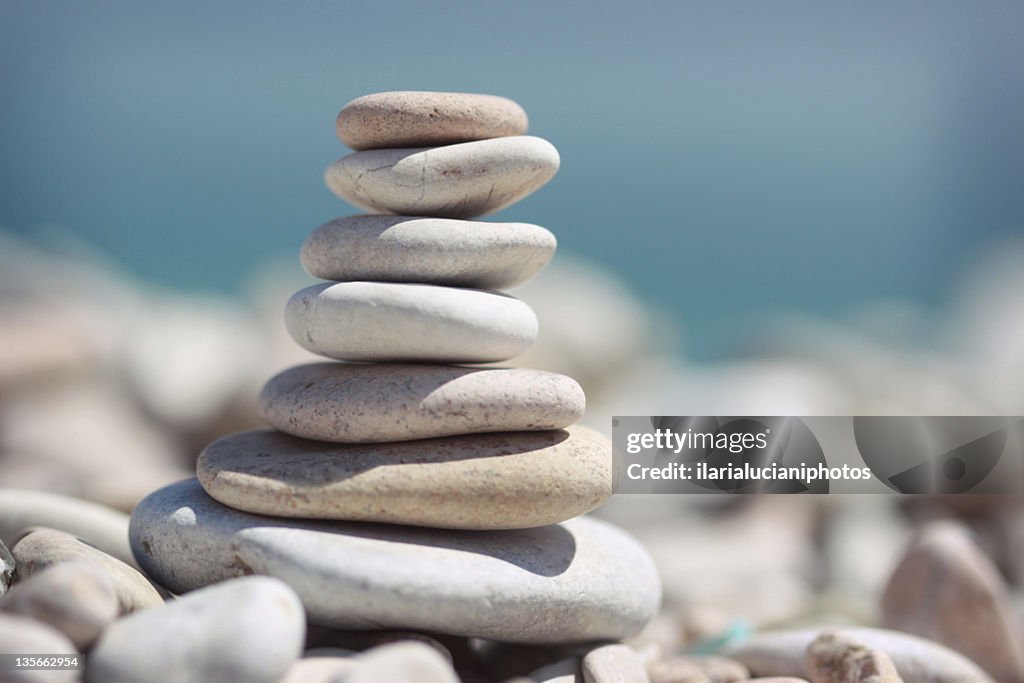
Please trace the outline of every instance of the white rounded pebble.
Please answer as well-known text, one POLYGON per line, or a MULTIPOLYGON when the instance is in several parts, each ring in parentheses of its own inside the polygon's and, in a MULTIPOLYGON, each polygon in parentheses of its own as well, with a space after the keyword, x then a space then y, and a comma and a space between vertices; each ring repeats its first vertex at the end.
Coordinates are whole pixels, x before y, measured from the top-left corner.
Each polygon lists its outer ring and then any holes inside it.
POLYGON ((266 577, 245 577, 221 583, 187 595, 156 609, 144 611, 117 621, 104 632, 88 659, 85 679, 87 683, 138 683, 142 681, 159 681, 163 683, 220 683, 228 681, 251 683, 277 683, 301 653, 305 631, 303 608, 295 593, 281 581, 266 577))
POLYGON ((557 150, 548 141, 532 136, 514 136, 462 143, 439 147, 380 149, 357 152, 341 158, 325 170, 325 182, 332 192, 351 204, 367 212, 456 218, 470 218, 495 212, 521 200, 551 180, 558 171, 560 160, 557 150))
POLYGON ((557 242, 553 234, 542 227, 524 223, 505 223, 459 220, 440 218, 370 215, 356 215, 333 220, 317 228, 306 240, 301 249, 301 263, 309 274, 325 280, 406 282, 488 289, 501 289, 519 284, 531 278, 546 266, 556 250, 557 242))
POLYGON ((353 361, 395 361, 490 362, 507 360, 527 350, 536 340, 538 329, 536 316, 528 305, 513 297, 494 292, 417 284, 365 282, 345 282, 315 285, 299 291, 288 301, 285 311, 285 324, 292 338, 305 349, 330 358, 353 361))

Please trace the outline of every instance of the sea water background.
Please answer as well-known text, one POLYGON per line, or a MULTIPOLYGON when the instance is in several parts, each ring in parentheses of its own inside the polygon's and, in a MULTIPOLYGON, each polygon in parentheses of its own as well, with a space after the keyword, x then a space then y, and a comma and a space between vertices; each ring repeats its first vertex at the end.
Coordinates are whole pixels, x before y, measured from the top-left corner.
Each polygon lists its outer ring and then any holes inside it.
POLYGON ((715 359, 746 350, 763 320, 787 312, 840 320, 877 301, 909 302, 920 310, 942 313, 965 272, 1024 226, 1024 41, 1024 4, 1010 2, 866 3, 611 2, 421 3, 409 0, 366 3, 226 1, 211 3, 1 1, 0 10, 0 228, 34 240, 74 240, 155 284, 192 291, 237 292, 255 265, 283 254, 292 259, 306 233, 323 221, 354 210, 330 195, 321 182, 322 168, 346 151, 333 135, 333 117, 342 104, 364 93, 397 88, 494 92, 515 98, 529 111, 532 133, 552 139, 563 155, 563 169, 547 188, 494 218, 540 222, 558 235, 563 253, 575 253, 613 270, 642 298, 683 329, 680 345, 691 359, 715 359))

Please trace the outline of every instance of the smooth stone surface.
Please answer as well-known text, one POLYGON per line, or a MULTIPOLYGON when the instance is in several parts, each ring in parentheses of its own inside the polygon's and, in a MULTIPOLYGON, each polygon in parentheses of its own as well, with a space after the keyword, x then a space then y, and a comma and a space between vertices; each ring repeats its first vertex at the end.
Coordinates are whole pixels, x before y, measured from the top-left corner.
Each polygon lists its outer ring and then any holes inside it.
POLYGON ((84 651, 93 644, 103 630, 120 615, 120 607, 114 585, 103 570, 85 562, 65 562, 48 567, 14 586, 0 601, 0 611, 29 617, 49 624, 69 638, 78 649, 84 651))
POLYGON ((329 189, 345 201, 367 212, 454 218, 470 218, 496 212, 521 200, 549 182, 559 170, 560 158, 557 149, 546 140, 531 136, 516 136, 455 144, 450 146, 370 150, 352 153, 334 162, 325 172, 325 181, 329 189))
POLYGON ((1024 683, 1024 633, 1013 612, 1011 594, 997 568, 972 540, 968 529, 960 523, 945 521, 927 525, 911 543, 891 577, 882 597, 882 622, 888 628, 909 632, 944 644, 972 659, 996 679, 1006 683, 1024 683))
MULTIPOLYGON (((889 655, 904 683, 994 683, 992 678, 970 660, 938 643, 900 632, 882 629, 862 628, 830 629, 858 640, 889 655)), ((783 676, 806 677, 805 661, 806 651, 811 642, 822 633, 821 629, 808 630, 771 632, 760 634, 726 652, 731 657, 746 665, 754 676, 783 676)))
POLYGON ((269 429, 229 435, 208 446, 198 458, 197 475, 207 493, 225 505, 248 512, 275 516, 380 522, 455 529, 518 529, 557 523, 595 509, 612 494, 611 444, 604 435, 581 426, 565 430, 458 436, 426 440, 364 445, 335 444, 300 439, 269 429))
MULTIPOLYGON (((318 644, 315 649, 307 651, 306 657, 319 652, 347 652, 351 655, 384 645, 412 641, 420 642, 435 649, 450 664, 453 660, 451 652, 435 638, 420 632, 400 630, 375 630, 369 631, 322 629, 323 633, 314 636, 318 644)), ((310 643, 312 635, 315 631, 307 632, 307 647, 310 643)))
POLYGON ((890 657, 884 652, 874 649, 847 635, 829 632, 821 634, 810 643, 806 654, 805 665, 810 683, 903 683, 890 657))
POLYGON ((527 114, 520 105, 505 97, 483 94, 421 91, 393 91, 366 95, 351 101, 342 108, 336 120, 336 133, 344 144, 356 150, 445 145, 462 142, 525 134, 528 128, 527 114))
POLYGON ((651 683, 732 683, 749 679, 750 673, 745 666, 735 660, 713 655, 688 655, 686 656, 676 656, 654 662, 647 668, 651 683))
POLYGON ((472 368, 437 365, 313 363, 289 368, 268 381, 260 394, 260 414, 274 428, 296 436, 323 441, 354 443, 390 442, 489 432, 538 431, 564 428, 574 423, 584 414, 586 399, 580 386, 567 376, 540 370, 504 368, 472 368))
POLYGON ((673 657, 655 662, 648 666, 647 671, 651 683, 711 683, 708 678, 688 657, 673 657))
POLYGON ((537 318, 528 304, 513 297, 490 291, 402 283, 344 282, 314 285, 301 290, 291 297, 285 308, 285 323, 289 333, 300 346, 314 353, 336 359, 354 361, 378 361, 494 362, 506 360, 522 353, 535 342, 538 331, 537 318))
POLYGON ((70 497, 39 491, 11 489, 0 489, 0 540, 11 547, 28 527, 47 527, 67 532, 81 538, 97 548, 128 564, 136 566, 128 542, 128 515, 108 507, 70 497))
POLYGON ((65 562, 79 561, 91 564, 106 574, 112 583, 122 612, 127 613, 162 605, 163 598, 148 580, 134 568, 66 533, 50 529, 37 529, 22 538, 12 549, 21 578, 26 578, 54 565, 65 562))
POLYGON ((460 683, 459 679, 449 663, 433 647, 414 641, 407 641, 378 647, 356 657, 354 665, 339 679, 338 683, 381 683, 385 681, 396 683, 460 683))
POLYGON ((303 521, 256 516, 225 507, 208 496, 196 480, 171 485, 147 497, 133 512, 130 532, 133 549, 145 570, 174 591, 184 591, 235 576, 251 573, 272 575, 291 585, 301 597, 311 623, 351 629, 404 628, 522 642, 563 642, 620 638, 637 633, 656 612, 660 601, 660 583, 651 559, 634 539, 607 523, 581 518, 558 525, 526 530, 471 532, 356 523, 303 521))
POLYGON ((553 257, 558 242, 551 232, 539 226, 523 223, 502 223, 439 218, 371 215, 356 215, 336 219, 320 226, 306 239, 301 250, 301 263, 311 276, 334 281, 359 281, 406 282, 488 289, 506 288, 524 282, 542 270, 553 257))
POLYGON ((6 545, 2 539, 0 539, 0 596, 3 596, 9 588, 13 580, 16 566, 15 561, 6 545))
POLYGON ((160 681, 164 683, 216 683, 226 681, 244 681, 248 683, 277 683, 301 653, 305 629, 303 609, 295 593, 280 581, 266 577, 245 577, 209 587, 182 597, 159 608, 145 611, 120 620, 106 630, 90 655, 86 671, 86 683, 136 683, 140 681, 160 681))
MULTIPOLYGON (((49 625, 27 617, 0 612, 0 653, 13 653, 31 655, 78 655, 77 649, 64 635, 49 625)), ((78 672, 73 670, 32 670, 24 669, 15 671, 0 671, 0 680, 4 683, 69 683, 78 680, 78 672)))
POLYGON ((285 675, 278 683, 336 683, 342 675, 352 670, 357 665, 353 657, 328 656, 309 656, 297 661, 290 666, 285 675))
POLYGON ((581 665, 582 676, 585 683, 650 683, 644 664, 634 650, 626 645, 618 644, 610 644, 593 649, 582 658, 581 665))

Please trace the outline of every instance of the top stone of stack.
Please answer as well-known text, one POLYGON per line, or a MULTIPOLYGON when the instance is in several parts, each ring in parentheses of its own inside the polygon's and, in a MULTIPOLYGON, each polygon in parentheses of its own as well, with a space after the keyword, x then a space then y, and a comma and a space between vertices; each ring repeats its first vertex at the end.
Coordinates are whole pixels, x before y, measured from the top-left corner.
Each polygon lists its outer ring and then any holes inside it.
POLYGON ((354 150, 363 150, 381 148, 435 146, 525 134, 528 127, 527 113, 513 100, 493 95, 413 91, 398 91, 372 94, 357 98, 346 105, 339 113, 336 124, 337 135, 342 142, 354 150))
POLYGON ((544 139, 526 135, 527 117, 521 107, 507 98, 476 94, 421 92, 389 92, 365 96, 348 103, 339 114, 336 127, 340 139, 357 151, 334 162, 324 174, 329 189, 346 201, 370 213, 465 219, 493 213, 528 196, 553 178, 561 164, 557 150, 544 139))

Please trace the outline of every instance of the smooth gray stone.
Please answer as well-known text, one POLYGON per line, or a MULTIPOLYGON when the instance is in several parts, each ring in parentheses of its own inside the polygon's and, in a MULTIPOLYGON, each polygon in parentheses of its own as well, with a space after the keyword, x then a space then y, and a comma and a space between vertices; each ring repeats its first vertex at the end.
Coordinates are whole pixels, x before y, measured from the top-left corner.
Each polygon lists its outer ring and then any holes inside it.
POLYGON ((535 527, 564 521, 595 509, 612 494, 612 448, 605 435, 576 425, 565 430, 475 435, 379 444, 336 444, 299 439, 274 430, 258 430, 228 435, 206 447, 197 461, 197 475, 207 493, 222 503, 236 509, 273 516, 377 522, 454 529, 513 529, 535 527))
MULTIPOLYGON (((80 665, 84 659, 72 643, 61 633, 49 625, 28 617, 0 612, 0 653, 35 655, 59 655, 78 656, 80 665)), ((71 683, 78 680, 78 672, 73 670, 40 670, 22 669, 11 671, 0 671, 0 682, 5 683, 71 683)))
POLYGON ((97 548, 130 565, 135 566, 135 561, 128 544, 128 514, 91 502, 47 492, 13 489, 0 489, 0 539, 10 547, 14 545, 26 529, 33 527, 44 527, 60 530, 81 538, 97 548))
POLYGON ((277 683, 301 654, 305 630, 302 606, 293 591, 280 581, 266 577, 244 577, 209 587, 184 596, 161 607, 138 613, 120 620, 106 630, 89 656, 85 677, 87 683, 138 683, 144 681, 159 681, 163 683, 220 683, 230 681, 250 683, 277 683))
POLYGON ((89 563, 73 561, 53 565, 16 584, 11 591, 0 599, 0 611, 26 616, 49 624, 68 637, 83 652, 93 644, 103 630, 120 615, 120 606, 113 582, 101 568, 89 563))
POLYGON ((27 578, 49 567, 66 562, 79 561, 91 564, 105 573, 112 582, 122 612, 126 613, 161 605, 164 599, 147 578, 134 568, 67 533, 51 529, 36 529, 21 539, 11 551, 17 563, 19 577, 27 578))
POLYGON ((514 136, 435 147, 377 149, 353 153, 334 162, 325 172, 325 182, 330 190, 349 203, 367 212, 455 218, 471 218, 496 212, 523 199, 550 181, 558 171, 560 160, 557 150, 548 141, 532 136, 514 136))
POLYGON ((556 237, 543 227, 524 223, 506 223, 458 220, 441 218, 370 215, 355 215, 333 220, 314 230, 301 247, 301 262, 306 271, 315 277, 335 281, 374 281, 419 283, 485 289, 503 289, 526 281, 543 269, 554 255, 557 245, 556 237))
POLYGON ((563 642, 621 638, 636 633, 656 614, 660 600, 660 583, 651 558, 633 538, 609 524, 585 518, 536 529, 504 531, 457 531, 358 523, 302 521, 263 517, 233 510, 211 499, 194 479, 171 485, 145 498, 133 512, 130 532, 133 549, 145 570, 175 591, 185 591, 250 572, 278 577, 293 587, 302 599, 311 623, 349 629, 404 628, 521 642, 563 642))
POLYGON ((380 364, 312 363, 286 369, 267 382, 260 395, 260 414, 274 428, 292 435, 315 440, 345 443, 369 443, 403 441, 488 432, 540 431, 564 428, 576 422, 584 413, 586 400, 582 388, 570 377, 546 371, 521 368, 475 368, 428 364, 380 364))
POLYGON ((994 683, 992 678, 971 661, 943 645, 901 632, 869 628, 823 628, 809 630, 768 632, 756 635, 748 641, 728 649, 724 654, 746 665, 754 677, 787 676, 806 678, 805 659, 808 647, 822 632, 829 631, 847 635, 889 655, 905 683, 994 683))
POLYGON ((290 298, 285 307, 285 322, 288 332, 299 345, 314 353, 339 360, 358 361, 419 361, 480 363, 507 360, 524 352, 535 342, 538 332, 537 318, 531 308, 521 300, 495 292, 420 284, 369 282, 345 282, 314 285, 301 290, 290 298))
POLYGON ((508 98, 485 94, 421 91, 393 91, 370 94, 357 98, 346 104, 339 113, 336 122, 336 132, 341 142, 354 149, 418 147, 450 144, 467 141, 525 134, 528 126, 527 114, 520 105, 508 98))

